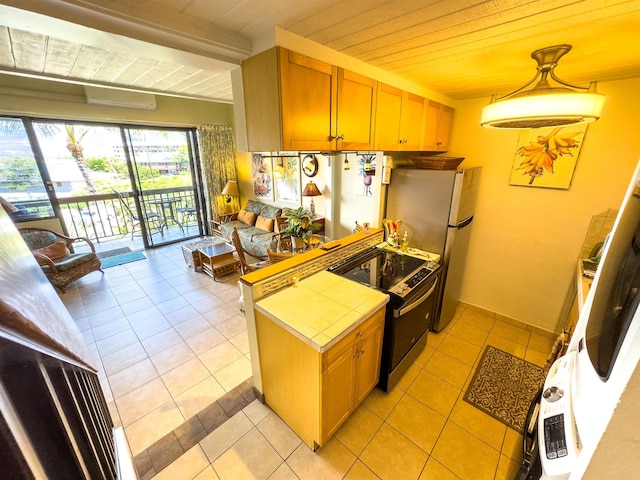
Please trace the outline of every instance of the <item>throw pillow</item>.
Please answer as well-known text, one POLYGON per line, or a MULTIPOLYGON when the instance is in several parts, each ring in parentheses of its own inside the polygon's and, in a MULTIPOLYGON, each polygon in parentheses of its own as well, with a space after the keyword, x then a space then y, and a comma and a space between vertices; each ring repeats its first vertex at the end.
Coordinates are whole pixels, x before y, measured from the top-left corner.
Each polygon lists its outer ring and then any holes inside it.
MULTIPOLYGON (((62 241, 58 241, 43 248, 33 250, 32 253, 35 253, 43 255, 49 258, 53 261, 59 260, 65 257, 71 253, 67 247, 66 242, 62 241)), ((38 264, 47 264, 42 260, 37 258, 38 264)))
POLYGON ((237 219, 242 222, 248 225, 252 226, 255 224, 257 215, 244 209, 241 209, 237 216, 237 219))
POLYGON ((268 232, 272 232, 274 223, 273 219, 265 217, 264 217, 260 215, 257 218, 255 226, 260 229, 268 232))

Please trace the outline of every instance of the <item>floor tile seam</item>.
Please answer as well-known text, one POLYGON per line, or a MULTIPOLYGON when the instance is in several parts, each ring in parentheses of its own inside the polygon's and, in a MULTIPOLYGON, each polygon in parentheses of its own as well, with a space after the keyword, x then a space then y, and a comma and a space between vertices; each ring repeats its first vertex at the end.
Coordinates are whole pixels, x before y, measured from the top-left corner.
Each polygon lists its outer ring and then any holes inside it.
POLYGON ((469 380, 470 376, 474 370, 474 367, 463 362, 441 351, 442 354, 459 361, 465 365, 471 368, 470 372, 466 375, 465 380, 461 386, 456 385, 446 378, 434 371, 428 368, 428 361, 422 369, 424 371, 436 377, 451 386, 458 390, 464 390, 464 385, 465 387, 467 381, 469 380))
MULTIPOLYGON (((206 381, 210 378, 214 380, 219 387, 226 393, 228 393, 220 383, 215 377, 214 375, 210 373, 207 368, 208 375, 194 384, 190 386, 186 389, 174 395, 169 388, 165 381, 160 377, 171 396, 175 400, 181 395, 200 384, 206 381)), ((213 400, 217 401, 218 399, 213 400)), ((206 370, 206 365, 205 368, 206 370)))
MULTIPOLYGON (((481 346, 480 344, 469 341, 468 339, 463 337, 459 335, 454 332, 449 332, 448 335, 451 335, 457 338, 457 339, 466 341, 469 343, 470 343, 475 346, 481 346)), ((484 332, 486 333, 485 338, 482 342, 486 342, 486 336, 487 338, 490 332, 484 332)))
POLYGON ((433 355, 437 353, 444 355, 451 359, 461 363, 469 367, 473 367, 473 365, 470 365, 466 362, 442 350, 440 350, 440 345, 438 345, 438 346, 433 353, 423 368, 425 368, 433 358, 433 355))
MULTIPOLYGON (((502 440, 500 450, 496 450, 496 448, 472 432, 466 427, 451 417, 452 409, 447 419, 448 424, 450 422, 463 430, 467 433, 483 443, 488 446, 493 450, 498 452, 500 455, 502 452, 502 446, 504 443, 506 435, 506 428, 510 428, 507 425, 501 424, 505 426, 505 431, 502 440)), ((462 398, 457 399, 456 402, 461 401, 465 401, 463 395, 462 398)), ((482 413, 486 415, 485 413, 479 410, 482 413)))
MULTIPOLYGON (((506 330, 505 333, 517 335, 526 334, 527 336, 527 342, 529 341, 532 332, 523 328, 518 327, 511 325, 507 323, 502 322, 498 325, 494 324, 490 332, 500 336, 506 336, 504 335, 500 335, 496 330, 506 330)), ((496 323, 500 321, 496 320, 496 323)))
MULTIPOLYGON (((445 423, 449 420, 450 411, 448 415, 445 415, 435 409, 430 405, 424 402, 424 401, 408 392, 405 392, 405 395, 409 396, 413 400, 419 402, 423 406, 429 409, 431 412, 436 414, 444 419, 445 423)), ((390 413, 387 418, 387 420, 393 411, 397 407, 397 403, 390 413)), ((459 397, 460 396, 456 397, 456 403, 459 397)), ((451 411, 454 409, 452 407, 451 411)), ((385 422, 387 421, 385 418, 385 422)), ((455 402, 454 405, 455 407, 455 402)))
MULTIPOLYGON (((443 463, 442 462, 431 455, 430 455, 429 459, 425 465, 425 469, 426 468, 428 461, 432 459, 440 465, 448 472, 454 477, 459 480, 464 480, 443 463)), ((424 468, 421 473, 421 475, 424 473, 424 468)))
POLYGON ((457 323, 461 324, 468 325, 476 328, 484 332, 489 333, 494 326, 495 324, 495 319, 493 319, 490 327, 489 325, 488 329, 484 328, 480 324, 469 321, 460 318, 457 323))
MULTIPOLYGON (((163 331, 141 340, 137 333, 136 334, 142 346, 142 347, 147 355, 147 358, 153 362, 151 359, 151 357, 160 353, 161 353, 168 348, 171 348, 178 344, 179 342, 166 347, 159 351, 152 354, 149 351, 145 346, 143 342, 143 341, 148 339, 149 338, 158 334, 166 332, 168 330, 173 328, 172 326, 163 331)), ((178 332, 176 330, 175 334, 179 336, 178 332)), ((181 339, 183 343, 187 343, 182 339, 181 339)), ((155 363, 154 366, 155 368, 155 363)))
POLYGON ((459 336, 452 332, 448 332, 446 335, 438 345, 438 349, 444 343, 449 336, 451 336, 456 339, 454 340, 457 341, 463 342, 466 344, 465 349, 467 346, 473 348, 473 347, 477 347, 481 348, 481 347, 465 338, 463 338, 459 336))
MULTIPOLYGON (((101 341, 122 333, 128 330, 133 330, 133 329, 128 319, 124 318, 122 319, 126 321, 128 328, 122 328, 118 327, 118 329, 111 332, 108 335, 104 336, 97 337, 95 330, 100 328, 100 326, 96 327, 91 327, 91 333, 95 340, 97 342, 101 341)), ((105 332, 101 330, 101 334, 102 336, 105 332)))
MULTIPOLYGON (((286 460, 290 458, 297 449, 298 447, 299 446, 304 444, 304 442, 300 441, 300 444, 289 453, 285 459, 280 453, 276 447, 265 435, 260 429, 258 425, 262 422, 260 422, 254 425, 252 421, 253 427, 252 429, 255 429, 276 453, 280 458, 282 460, 281 464, 286 462, 286 460)), ((272 475, 275 471, 275 470, 269 474, 272 475)))
MULTIPOLYGON (((431 455, 429 452, 427 452, 410 438, 408 437, 401 431, 389 423, 385 420, 379 429, 385 424, 396 432, 426 455, 425 463, 422 468, 426 465, 427 462, 431 455)), ((363 460, 361 460, 364 464, 368 466, 363 460)), ((434 443, 434 449, 436 444, 434 443)), ((359 456, 356 457, 359 458, 359 456)), ((444 425, 443 428, 444 430, 444 425)))
MULTIPOLYGON (((106 378, 113 397, 114 402, 119 398, 125 395, 134 391, 139 388, 156 379, 161 377, 157 369, 151 360, 147 358, 150 362, 152 367, 157 375, 153 378, 131 390, 122 394, 117 397, 113 394, 113 387, 110 378, 114 375, 107 375, 106 378)), ((126 368, 131 368, 137 364, 135 364, 126 368)), ((140 361, 144 361, 144 359, 140 361)))
POLYGON ((351 471, 355 468, 359 461, 375 478, 379 480, 380 478, 369 466, 365 464, 363 460, 362 461, 358 455, 355 460, 348 470, 347 470, 342 478, 343 479, 344 479, 348 478, 351 471))
MULTIPOLYGON (((334 434, 334 438, 350 452, 356 457, 356 460, 359 459, 366 449, 371 443, 380 430, 387 421, 386 419, 380 419, 382 420, 362 449, 361 453, 357 453, 353 451, 343 442, 334 434)), ((397 404, 391 411, 387 417, 388 418, 397 406, 397 404)), ((367 465, 362 460, 361 460, 363 464, 367 465)), ((368 465, 367 468, 371 469, 368 465)), ((379 417, 376 415, 377 418, 381 418, 379 417)))
POLYGON ((531 341, 531 338, 526 348, 526 352, 530 351, 528 350, 530 349, 535 352, 543 354, 548 355, 551 353, 553 346, 553 344, 550 346, 548 350, 544 351, 539 350, 530 345, 531 341))
MULTIPOLYGON (((127 429, 134 425, 138 422, 143 420, 146 417, 158 410, 165 408, 166 405, 172 404, 183 419, 183 423, 185 422, 184 415, 178 406, 173 398, 169 399, 158 406, 147 412, 145 414, 126 425, 122 421, 122 416, 116 402, 116 407, 118 410, 119 415, 121 419, 122 426, 126 434, 127 429)), ((144 450, 149 447, 146 447, 144 450)))

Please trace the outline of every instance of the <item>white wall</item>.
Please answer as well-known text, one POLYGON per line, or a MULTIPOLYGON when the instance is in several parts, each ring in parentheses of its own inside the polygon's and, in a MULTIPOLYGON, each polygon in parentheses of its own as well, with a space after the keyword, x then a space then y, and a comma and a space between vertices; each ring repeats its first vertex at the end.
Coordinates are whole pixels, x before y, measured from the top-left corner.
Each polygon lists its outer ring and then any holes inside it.
POLYGON ((514 319, 551 331, 560 331, 564 320, 560 315, 576 269, 576 261, 592 216, 610 208, 618 208, 640 155, 640 136, 637 131, 640 120, 640 78, 628 80, 598 84, 598 91, 608 97, 601 120, 589 125, 570 188, 563 190, 509 186, 509 180, 518 139, 518 131, 485 129, 479 126, 481 111, 489 99, 476 99, 457 102, 451 146, 448 155, 466 157, 462 166, 483 165, 478 202, 460 300, 514 319))

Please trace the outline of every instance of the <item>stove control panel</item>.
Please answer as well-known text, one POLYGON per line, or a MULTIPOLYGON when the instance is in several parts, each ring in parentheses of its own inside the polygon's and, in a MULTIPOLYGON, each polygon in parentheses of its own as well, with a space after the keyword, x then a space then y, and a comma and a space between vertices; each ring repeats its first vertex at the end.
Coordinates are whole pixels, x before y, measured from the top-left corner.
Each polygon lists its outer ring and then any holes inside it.
POLYGON ((399 295, 403 295, 414 288, 417 285, 427 278, 427 277, 434 271, 426 267, 422 267, 410 276, 394 286, 391 291, 399 295))

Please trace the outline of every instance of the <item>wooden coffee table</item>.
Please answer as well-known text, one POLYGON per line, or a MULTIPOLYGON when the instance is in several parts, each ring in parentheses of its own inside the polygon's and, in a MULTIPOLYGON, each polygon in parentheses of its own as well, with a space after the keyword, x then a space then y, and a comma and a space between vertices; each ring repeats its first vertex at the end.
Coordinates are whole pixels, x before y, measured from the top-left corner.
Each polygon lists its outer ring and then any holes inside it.
POLYGON ((198 250, 201 266, 203 271, 215 279, 219 276, 227 275, 236 272, 240 267, 240 262, 232 255, 236 248, 226 243, 222 243, 214 245, 200 248, 198 250))

